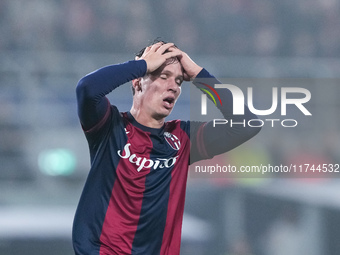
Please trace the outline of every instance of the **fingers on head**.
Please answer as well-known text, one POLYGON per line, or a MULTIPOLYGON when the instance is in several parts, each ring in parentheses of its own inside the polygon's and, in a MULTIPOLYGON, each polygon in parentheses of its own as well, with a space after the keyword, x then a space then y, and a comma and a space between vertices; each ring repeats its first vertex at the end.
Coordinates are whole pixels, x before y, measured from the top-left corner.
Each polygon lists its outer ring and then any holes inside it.
POLYGON ((158 42, 145 48, 144 52, 142 56, 142 57, 146 55, 149 52, 156 52, 156 51, 162 54, 163 55, 167 55, 166 58, 176 57, 181 55, 181 51, 173 44, 175 43, 168 43, 158 42))
POLYGON ((165 43, 167 44, 163 44, 159 46, 159 50, 163 53, 168 50, 175 45, 173 44, 175 43, 165 43))
POLYGON ((160 52, 163 54, 164 52, 172 46, 175 44, 171 43, 166 43, 166 44, 162 42, 158 42, 154 44, 148 47, 150 47, 150 50, 152 50, 160 52))
POLYGON ((155 51, 159 49, 163 44, 162 42, 157 42, 159 43, 156 43, 147 47, 148 48, 150 49, 148 50, 154 50, 155 51))
POLYGON ((179 51, 170 51, 168 52, 163 54, 166 58, 167 59, 179 57, 181 56, 181 52, 179 51))
POLYGON ((147 47, 146 47, 144 51, 142 56, 145 56, 147 52, 148 53, 151 49, 152 45, 147 47))

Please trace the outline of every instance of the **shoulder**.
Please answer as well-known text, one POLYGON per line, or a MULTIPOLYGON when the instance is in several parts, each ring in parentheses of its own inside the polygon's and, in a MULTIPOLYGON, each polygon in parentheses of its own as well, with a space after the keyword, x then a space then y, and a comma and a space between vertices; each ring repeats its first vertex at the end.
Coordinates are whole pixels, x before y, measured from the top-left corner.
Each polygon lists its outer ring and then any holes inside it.
POLYGON ((168 131, 172 131, 176 130, 185 129, 185 128, 187 124, 187 122, 186 121, 178 120, 173 120, 165 122, 165 130, 168 131))
POLYGON ((184 134, 189 137, 190 137, 190 133, 197 131, 199 128, 204 126, 205 122, 191 121, 176 120, 172 120, 165 123, 165 131, 172 133, 175 133, 184 135, 184 134))
POLYGON ((116 106, 112 105, 109 105, 107 111, 105 115, 99 123, 90 129, 85 131, 84 129, 84 132, 87 138, 91 140, 96 139, 94 140, 99 139, 100 141, 100 137, 106 136, 107 133, 123 127, 124 123, 124 113, 120 113, 116 106))

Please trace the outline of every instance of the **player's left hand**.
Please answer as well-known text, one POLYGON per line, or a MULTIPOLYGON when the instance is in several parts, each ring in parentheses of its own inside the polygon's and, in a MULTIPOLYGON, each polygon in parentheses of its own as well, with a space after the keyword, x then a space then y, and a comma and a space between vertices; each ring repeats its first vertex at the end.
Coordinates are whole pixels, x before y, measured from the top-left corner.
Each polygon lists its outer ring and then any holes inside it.
POLYGON ((185 81, 189 81, 192 79, 194 79, 203 68, 196 64, 188 55, 188 54, 174 46, 170 48, 169 47, 169 51, 176 52, 178 52, 177 58, 178 58, 183 68, 184 75, 184 79, 185 81))

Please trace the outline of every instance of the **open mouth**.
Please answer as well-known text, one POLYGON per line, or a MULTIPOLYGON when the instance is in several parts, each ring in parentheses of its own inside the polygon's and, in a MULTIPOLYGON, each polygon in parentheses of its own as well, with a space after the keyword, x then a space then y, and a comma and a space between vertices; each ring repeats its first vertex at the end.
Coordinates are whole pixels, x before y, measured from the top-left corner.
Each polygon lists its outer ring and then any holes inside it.
POLYGON ((164 104, 165 108, 169 109, 173 107, 175 100, 173 97, 167 97, 163 99, 164 104))

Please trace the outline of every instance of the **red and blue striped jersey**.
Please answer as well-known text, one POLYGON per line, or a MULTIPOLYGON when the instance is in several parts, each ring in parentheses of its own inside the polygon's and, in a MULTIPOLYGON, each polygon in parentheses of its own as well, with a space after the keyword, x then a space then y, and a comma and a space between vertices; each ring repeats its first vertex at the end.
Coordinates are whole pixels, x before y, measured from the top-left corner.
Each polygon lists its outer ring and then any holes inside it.
MULTIPOLYGON (((130 113, 120 113, 116 107, 110 104, 105 96, 119 86, 138 77, 143 77, 147 71, 144 59, 101 68, 81 79, 77 87, 78 114, 88 142, 91 160, 91 168, 77 208, 73 226, 73 247, 77 255, 178 255, 180 251, 181 230, 184 207, 185 194, 189 163, 199 160, 209 158, 232 149, 254 136, 260 130, 253 128, 246 128, 241 125, 234 127, 223 126, 215 127, 212 122, 174 121, 165 122, 162 128, 157 129, 144 126, 137 122, 130 113)), ((224 103, 218 108, 225 118, 242 118, 246 120, 256 118, 245 106, 245 116, 232 116, 232 96, 229 90, 216 89, 224 103)), ((196 77, 201 78, 208 78, 212 85, 219 82, 204 69, 196 77)))
POLYGON ((120 254, 150 254, 175 255, 179 254, 186 185, 190 152, 190 125, 194 125, 191 129, 198 129, 201 124, 196 122, 172 121, 166 122, 163 127, 159 129, 150 128, 137 123, 130 113, 119 113, 115 106, 110 106, 103 120, 96 126, 85 133, 90 147, 91 165, 92 165, 77 211, 74 223, 74 246, 77 254, 120 254))

